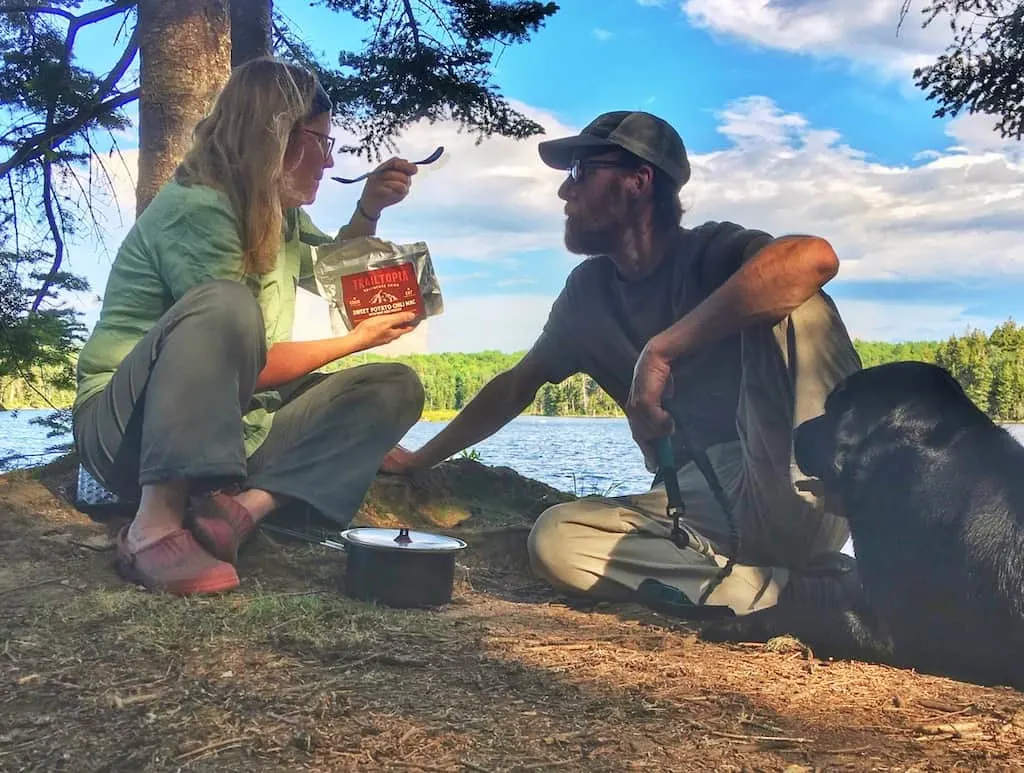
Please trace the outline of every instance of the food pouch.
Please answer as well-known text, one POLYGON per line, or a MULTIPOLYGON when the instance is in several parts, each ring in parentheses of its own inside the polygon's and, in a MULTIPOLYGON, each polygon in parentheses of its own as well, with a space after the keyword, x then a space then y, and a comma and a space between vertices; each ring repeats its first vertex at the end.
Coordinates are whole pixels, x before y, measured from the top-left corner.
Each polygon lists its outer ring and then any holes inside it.
POLYGON ((337 334, 349 331, 365 320, 374 316, 409 311, 415 312, 418 319, 441 314, 443 305, 440 287, 426 244, 422 242, 401 245, 370 236, 324 245, 316 248, 314 272, 320 295, 332 303, 332 330, 337 334))

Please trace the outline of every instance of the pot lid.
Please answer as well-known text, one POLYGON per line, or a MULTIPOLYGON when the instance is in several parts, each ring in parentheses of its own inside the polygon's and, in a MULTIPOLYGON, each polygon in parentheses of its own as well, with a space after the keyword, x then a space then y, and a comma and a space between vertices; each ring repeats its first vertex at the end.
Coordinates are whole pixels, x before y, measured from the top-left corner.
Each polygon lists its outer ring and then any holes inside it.
POLYGON ((415 552, 453 552, 467 547, 467 543, 460 539, 443 535, 400 528, 360 527, 346 530, 341 533, 341 538, 351 545, 381 550, 399 550, 415 552))

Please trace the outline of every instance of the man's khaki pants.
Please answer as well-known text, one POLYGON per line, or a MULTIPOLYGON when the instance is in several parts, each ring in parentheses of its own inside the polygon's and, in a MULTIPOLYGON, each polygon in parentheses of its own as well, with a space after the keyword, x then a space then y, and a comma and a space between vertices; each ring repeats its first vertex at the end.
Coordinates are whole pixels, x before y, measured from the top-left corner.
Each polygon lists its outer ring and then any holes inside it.
MULTIPOLYGON (((741 544, 736 565, 708 596, 705 603, 727 605, 740 615, 773 605, 793 570, 808 567, 825 554, 839 551, 849 536, 848 527, 815 480, 802 475, 793 458, 793 428, 823 412, 825 398, 837 383, 860 367, 860 361, 832 301, 821 292, 775 326, 759 326, 742 332, 742 375, 737 417, 738 440, 705 449, 736 516, 741 544)), ((728 519, 692 461, 677 472, 686 512, 685 525, 697 535, 696 545, 680 548, 671 539, 672 523, 666 517, 667 497, 662 483, 645 494, 612 498, 588 497, 549 508, 536 521, 527 543, 534 571, 564 592, 614 600, 628 600, 643 581, 650 578, 677 589, 695 604, 726 563, 729 540, 728 519)))

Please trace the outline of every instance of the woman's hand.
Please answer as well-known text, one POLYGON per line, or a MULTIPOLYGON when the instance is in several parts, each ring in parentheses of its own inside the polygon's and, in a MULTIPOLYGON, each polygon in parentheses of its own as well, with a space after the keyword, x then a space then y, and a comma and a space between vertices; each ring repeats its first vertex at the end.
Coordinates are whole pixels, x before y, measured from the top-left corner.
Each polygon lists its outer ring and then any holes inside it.
POLYGON ((411 185, 411 178, 417 171, 418 167, 407 160, 395 157, 380 164, 367 179, 359 203, 361 212, 373 220, 377 219, 384 208, 399 203, 408 195, 411 185))
POLYGON ((266 364, 259 376, 257 383, 258 389, 266 389, 281 385, 308 374, 328 363, 355 353, 391 342, 413 330, 419 321, 413 311, 372 317, 363 322, 346 335, 307 341, 283 341, 273 344, 268 351, 266 364))
POLYGON ((410 311, 371 317, 360 324, 352 331, 348 335, 357 341, 358 350, 364 350, 390 343, 415 329, 418 324, 415 313, 410 311))

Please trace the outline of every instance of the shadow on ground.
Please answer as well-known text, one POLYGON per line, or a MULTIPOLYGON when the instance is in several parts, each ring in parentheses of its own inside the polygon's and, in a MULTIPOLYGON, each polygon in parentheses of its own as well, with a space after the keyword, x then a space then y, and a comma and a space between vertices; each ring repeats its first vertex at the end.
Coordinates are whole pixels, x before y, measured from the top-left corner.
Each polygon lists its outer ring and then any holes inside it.
POLYGON ((95 522, 68 506, 73 467, 66 463, 0 478, 0 771, 148 771, 411 770, 434 771, 645 770, 672 771, 815 770, 1005 770, 1017 763, 1024 734, 1024 695, 876 666, 816 661, 801 648, 719 647, 697 642, 693 629, 628 604, 573 608, 528 575, 524 539, 533 518, 558 494, 469 462, 443 466, 433 488, 397 487, 394 480, 380 480, 361 519, 383 524, 419 512, 420 523, 462 535, 469 543, 453 602, 440 611, 399 611, 351 601, 340 593, 345 557, 334 551, 260 536, 241 559, 242 589, 222 597, 185 600, 146 593, 121 584, 112 571, 111 523, 95 522))

